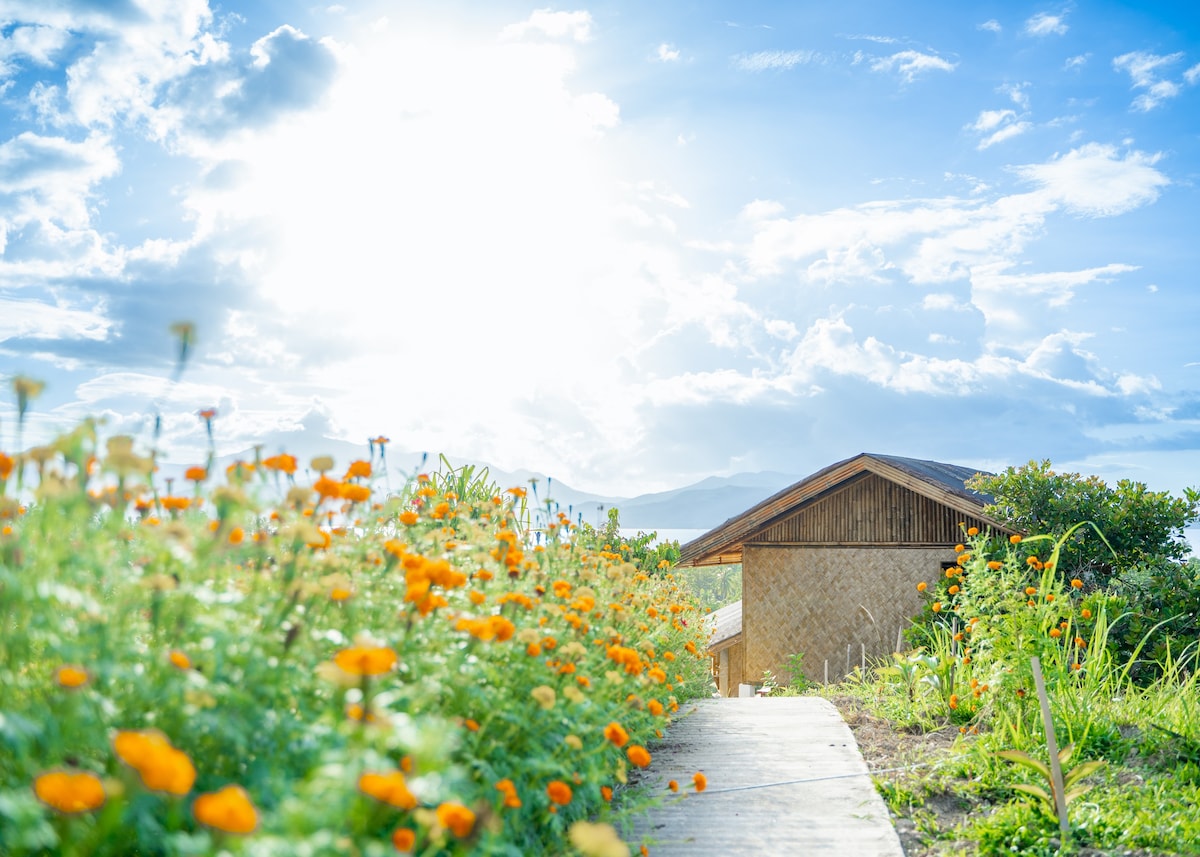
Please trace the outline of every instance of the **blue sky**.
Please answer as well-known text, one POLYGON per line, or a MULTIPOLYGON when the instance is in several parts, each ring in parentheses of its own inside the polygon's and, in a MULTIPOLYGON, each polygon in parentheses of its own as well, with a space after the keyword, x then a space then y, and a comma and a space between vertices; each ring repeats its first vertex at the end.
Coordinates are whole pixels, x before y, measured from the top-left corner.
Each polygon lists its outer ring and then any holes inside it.
MULTIPOLYGON (((604 2, 548 8, 505 2, 299 4, 240 0, 0 0, 0 375, 26 374, 48 382, 27 429, 27 441, 44 440, 89 414, 105 418, 105 431, 146 437, 161 407, 167 457, 184 464, 200 460, 205 438, 196 410, 215 405, 219 451, 232 453, 257 441, 292 450, 386 434, 397 450, 440 452, 544 472, 579 489, 630 495, 745 470, 805 474, 864 450, 994 468, 1048 457, 1059 467, 1174 491, 1200 484, 1200 377, 1197 209, 1200 168, 1200 25, 1186 4, 604 2), (172 321, 195 321, 199 347, 181 382, 170 386, 172 321)), ((15 443, 13 402, 0 403, 0 448, 15 443)))

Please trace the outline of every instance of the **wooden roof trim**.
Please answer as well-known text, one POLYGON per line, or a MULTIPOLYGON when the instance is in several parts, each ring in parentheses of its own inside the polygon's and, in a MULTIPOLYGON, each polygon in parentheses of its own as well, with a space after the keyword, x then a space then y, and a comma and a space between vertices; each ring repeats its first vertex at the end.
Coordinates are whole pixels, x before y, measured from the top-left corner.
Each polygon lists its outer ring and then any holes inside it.
POLYGON ((866 453, 861 454, 831 465, 788 487, 681 547, 680 565, 702 566, 741 561, 742 545, 746 540, 796 510, 800 506, 839 486, 859 474, 874 473, 980 521, 1002 532, 1010 531, 1002 523, 983 515, 983 505, 964 489, 960 494, 882 459, 866 453))

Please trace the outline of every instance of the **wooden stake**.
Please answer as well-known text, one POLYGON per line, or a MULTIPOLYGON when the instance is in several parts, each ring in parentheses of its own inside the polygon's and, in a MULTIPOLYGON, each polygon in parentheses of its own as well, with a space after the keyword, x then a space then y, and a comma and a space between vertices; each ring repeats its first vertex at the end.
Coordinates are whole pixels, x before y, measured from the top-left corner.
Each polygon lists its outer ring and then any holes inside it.
POLYGON ((1049 760, 1060 830, 1062 837, 1062 843, 1065 847, 1069 834, 1069 823, 1067 815, 1067 804, 1063 781, 1063 777, 1054 726, 1048 698, 1038 656, 1032 656, 1031 661, 1035 686, 1042 712, 1046 742, 1049 755, 1049 760))

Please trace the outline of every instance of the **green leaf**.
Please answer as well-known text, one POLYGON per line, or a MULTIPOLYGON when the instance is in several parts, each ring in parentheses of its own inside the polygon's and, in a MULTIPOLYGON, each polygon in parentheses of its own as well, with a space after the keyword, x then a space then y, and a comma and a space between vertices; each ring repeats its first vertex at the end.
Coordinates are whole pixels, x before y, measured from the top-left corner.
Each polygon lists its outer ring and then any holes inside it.
POLYGON ((1096 760, 1080 763, 1064 776, 1064 788, 1069 788, 1081 779, 1093 773, 1106 765, 1106 761, 1096 760))
POLYGON ((1013 750, 1004 750, 995 754, 1009 761, 1035 771, 1043 776, 1049 781, 1051 777, 1049 766, 1021 751, 1013 750))

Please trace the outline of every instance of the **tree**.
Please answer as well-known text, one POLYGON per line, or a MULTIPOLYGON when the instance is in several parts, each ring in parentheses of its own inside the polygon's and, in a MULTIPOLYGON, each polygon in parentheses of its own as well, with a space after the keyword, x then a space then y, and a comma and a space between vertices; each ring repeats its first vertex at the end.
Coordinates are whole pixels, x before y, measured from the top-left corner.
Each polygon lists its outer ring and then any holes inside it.
POLYGON ((1164 563, 1175 564, 1183 562, 1191 551, 1183 532, 1199 516, 1200 492, 1188 488, 1184 498, 1173 497, 1169 492, 1152 492, 1142 483, 1123 479, 1112 489, 1100 477, 1054 472, 1048 459, 1008 469, 995 476, 978 475, 968 482, 969 488, 993 496, 984 512, 1021 533, 1062 536, 1079 523, 1090 520, 1095 526, 1077 528, 1060 555, 1060 572, 1069 578, 1079 577, 1090 587, 1104 587, 1128 568, 1164 563))

